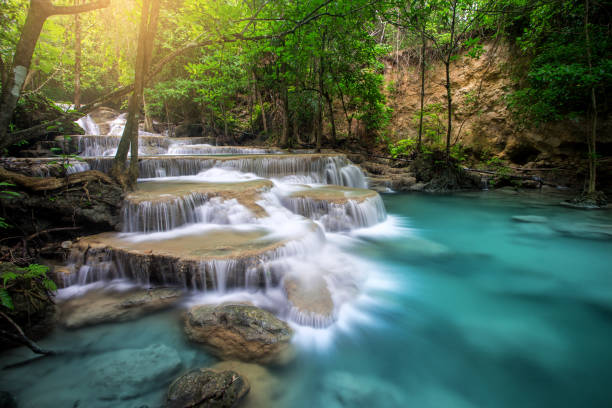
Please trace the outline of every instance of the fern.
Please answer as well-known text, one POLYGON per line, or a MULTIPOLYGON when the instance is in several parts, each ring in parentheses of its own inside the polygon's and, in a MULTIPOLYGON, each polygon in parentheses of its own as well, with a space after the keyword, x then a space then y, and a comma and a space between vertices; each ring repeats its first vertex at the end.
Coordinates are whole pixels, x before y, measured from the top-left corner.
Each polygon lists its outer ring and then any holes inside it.
POLYGON ((6 289, 2 288, 0 288, 0 303, 5 307, 11 310, 15 309, 14 308, 14 305, 12 301, 12 299, 9 293, 6 289))

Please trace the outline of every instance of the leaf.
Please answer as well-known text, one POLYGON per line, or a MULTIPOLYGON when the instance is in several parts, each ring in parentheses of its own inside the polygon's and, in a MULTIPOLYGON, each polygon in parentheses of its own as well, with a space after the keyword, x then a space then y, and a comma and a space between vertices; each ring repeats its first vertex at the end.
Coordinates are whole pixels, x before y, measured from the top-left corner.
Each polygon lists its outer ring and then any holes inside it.
POLYGON ((19 275, 13 272, 6 272, 2 274, 3 285, 6 286, 8 281, 16 280, 19 275))
POLYGON ((0 303, 5 307, 11 310, 14 310, 14 305, 11 297, 9 293, 6 289, 2 288, 0 288, 0 303))
POLYGON ((46 279, 43 281, 43 285, 47 290, 52 291, 57 291, 57 286, 54 281, 53 281, 49 279, 46 279))

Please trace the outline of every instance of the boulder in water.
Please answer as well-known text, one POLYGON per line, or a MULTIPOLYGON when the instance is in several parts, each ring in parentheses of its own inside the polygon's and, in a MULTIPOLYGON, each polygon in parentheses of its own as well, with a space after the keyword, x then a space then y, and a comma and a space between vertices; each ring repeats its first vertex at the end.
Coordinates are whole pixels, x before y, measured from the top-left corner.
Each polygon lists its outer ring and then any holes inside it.
POLYGON ((153 390, 159 382, 175 374, 181 368, 181 360, 176 350, 164 345, 151 345, 144 349, 125 349, 101 354, 89 360, 86 364, 86 374, 84 378, 88 379, 93 394, 97 396, 99 400, 107 401, 128 399, 143 395, 153 390))
POLYGON ((101 291, 89 292, 84 296, 68 300, 60 305, 61 313, 61 321, 64 326, 71 329, 110 322, 125 321, 137 318, 144 314, 156 311, 170 306, 179 300, 183 294, 181 290, 169 288, 156 288, 146 290, 142 289, 125 292, 101 291))
POLYGON ((245 361, 253 361, 263 363, 286 363, 293 355, 290 342, 293 332, 289 326, 269 312, 250 305, 236 304, 224 304, 222 305, 199 305, 192 308, 187 312, 185 320, 185 330, 189 338, 194 342, 203 343, 211 353, 223 359, 236 358, 245 361))
POLYGON ((164 407, 167 408, 206 408, 210 407, 223 408, 235 407, 249 391, 250 386, 246 378, 234 371, 215 371, 208 369, 200 369, 191 371, 178 378, 170 385, 164 407))

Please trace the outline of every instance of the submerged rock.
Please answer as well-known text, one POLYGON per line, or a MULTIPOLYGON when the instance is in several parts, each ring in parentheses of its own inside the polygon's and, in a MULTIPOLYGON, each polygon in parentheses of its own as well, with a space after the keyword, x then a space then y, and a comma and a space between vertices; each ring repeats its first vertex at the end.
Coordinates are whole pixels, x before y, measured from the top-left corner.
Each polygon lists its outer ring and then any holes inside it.
POLYGON ((526 215, 522 216, 513 216, 512 219, 513 221, 527 223, 546 223, 548 220, 548 218, 543 216, 529 215, 526 215))
POLYGON ((72 329, 92 325, 104 323, 131 320, 139 317, 144 314, 156 311, 170 306, 179 300, 183 294, 182 290, 169 288, 155 288, 146 290, 134 290, 127 292, 101 291, 89 292, 84 296, 68 300, 60 305, 61 315, 61 323, 66 327, 72 329))
POLYGON ((175 374, 181 368, 181 360, 177 351, 165 345, 151 345, 144 349, 125 349, 101 354, 88 361, 85 372, 93 394, 97 396, 99 400, 107 401, 131 399, 147 393, 156 387, 157 383, 175 374))
POLYGON ((606 224, 578 223, 571 223, 569 224, 557 224, 553 226, 554 230, 563 235, 576 238, 587 239, 600 239, 607 240, 612 239, 612 225, 606 224))
POLYGON ((250 386, 246 378, 234 371, 223 371, 219 372, 208 369, 201 369, 188 372, 177 379, 170 385, 164 407, 167 408, 206 408, 211 407, 226 408, 235 407, 249 391, 250 386))
POLYGON ((349 407, 354 408, 365 407, 387 407, 391 408, 405 406, 405 402, 399 389, 393 385, 382 380, 376 377, 354 375, 348 372, 332 372, 324 377, 323 382, 323 389, 320 396, 321 400, 320 406, 330 408, 334 408, 349 407))
POLYGON ((293 333, 289 326, 269 312, 250 305, 234 304, 226 304, 222 305, 199 305, 192 308, 187 312, 185 322, 185 330, 190 340, 203 344, 213 354, 223 359, 236 358, 245 361, 253 361, 263 363, 283 363, 289 360, 293 354, 290 344, 290 340, 293 333))

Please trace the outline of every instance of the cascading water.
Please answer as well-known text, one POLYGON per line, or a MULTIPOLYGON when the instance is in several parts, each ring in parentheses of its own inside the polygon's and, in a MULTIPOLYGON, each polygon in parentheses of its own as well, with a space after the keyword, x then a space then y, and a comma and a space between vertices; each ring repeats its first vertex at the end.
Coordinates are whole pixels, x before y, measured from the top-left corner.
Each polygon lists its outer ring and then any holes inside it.
POLYGON ((86 116, 79 119, 76 122, 85 132, 86 135, 99 135, 100 133, 100 129, 96 123, 90 115, 86 115, 86 116))
MULTIPOLYGON (((123 232, 83 238, 73 250, 70 263, 71 274, 65 276, 65 285, 82 285, 94 282, 124 279, 143 285, 176 285, 207 295, 239 296, 256 293, 267 298, 267 307, 287 319, 301 325, 323 328, 333 324, 344 304, 354 299, 364 275, 359 272, 359 261, 328 240, 325 232, 347 232, 381 223, 387 217, 379 194, 369 190, 363 172, 343 155, 317 154, 280 154, 272 149, 215 146, 164 137, 140 134, 139 149, 144 155, 139 159, 140 174, 143 179, 134 193, 127 196, 123 209, 123 232), (328 305, 326 310, 302 303, 305 296, 320 298, 319 305, 328 305), (214 154, 237 154, 225 157, 214 154)), ((75 136, 77 148, 86 159, 82 166, 106 172, 112 163, 111 155, 116 151, 125 121, 123 115, 112 121, 108 135, 75 136)))

